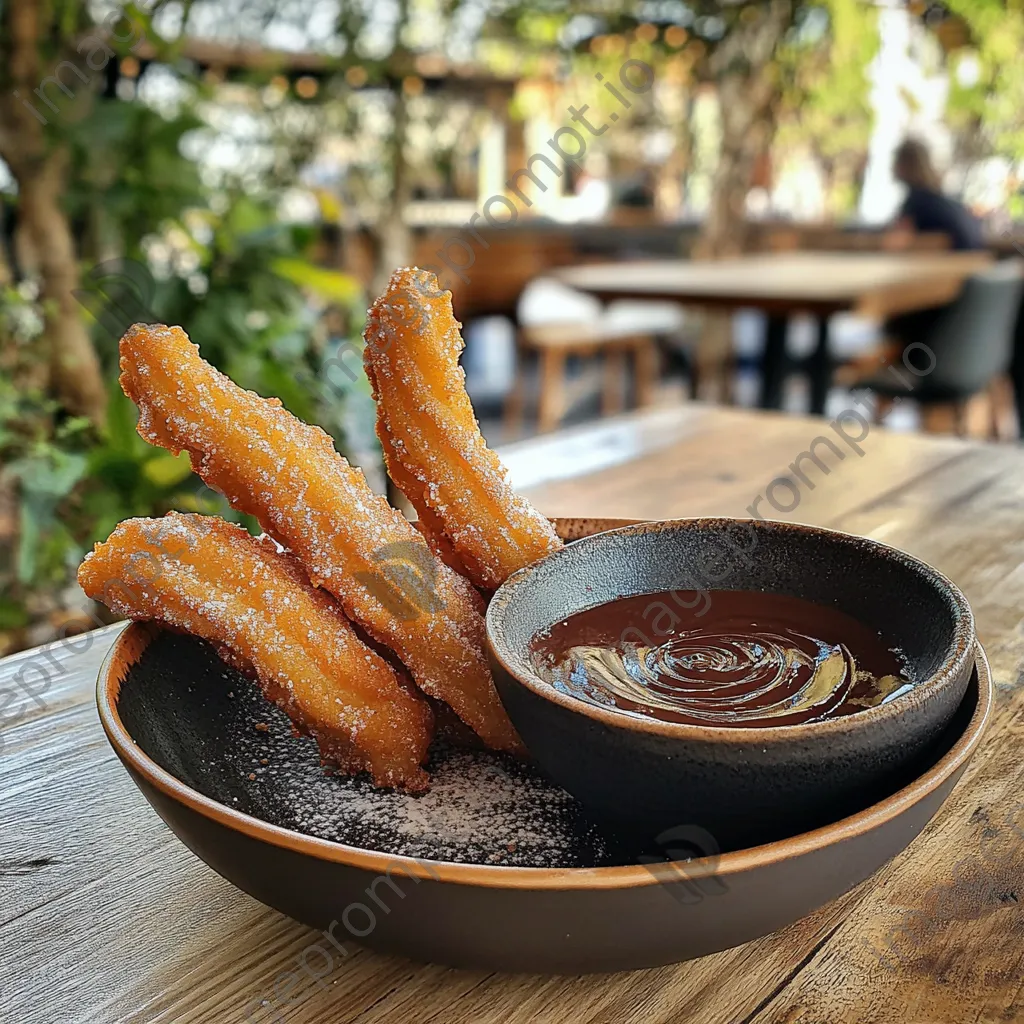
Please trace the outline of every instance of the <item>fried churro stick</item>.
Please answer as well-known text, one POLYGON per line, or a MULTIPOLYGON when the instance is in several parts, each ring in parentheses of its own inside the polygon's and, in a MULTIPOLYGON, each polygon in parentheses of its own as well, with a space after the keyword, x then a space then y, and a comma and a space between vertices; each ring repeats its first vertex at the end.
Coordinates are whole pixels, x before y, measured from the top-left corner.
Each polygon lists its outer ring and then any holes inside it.
POLYGON ((377 431, 391 478, 416 509, 426 534, 433 539, 439 553, 446 551, 442 538, 448 541, 462 570, 478 586, 488 591, 497 588, 510 574, 562 546, 550 522, 512 489, 500 460, 486 445, 473 412, 459 360, 463 345, 459 324, 454 318, 450 291, 441 291, 434 274, 413 268, 395 270, 385 293, 372 306, 365 334, 364 362, 377 404, 377 431))
POLYGON ((485 635, 481 599, 469 583, 436 558, 414 526, 369 488, 363 475, 338 454, 324 430, 302 423, 281 407, 281 403, 242 389, 203 360, 197 348, 179 328, 135 326, 121 340, 121 384, 126 394, 140 407, 139 434, 150 442, 174 451, 188 451, 194 471, 240 510, 255 515, 265 530, 293 553, 315 583, 335 595, 348 616, 396 654, 425 693, 445 701, 490 747, 520 751, 522 745, 498 698, 484 652, 485 635))
POLYGON ((421 766, 433 734, 433 715, 427 702, 409 686, 404 685, 395 669, 361 640, 328 593, 313 587, 296 561, 267 538, 253 539, 244 529, 212 517, 172 513, 162 519, 134 519, 123 522, 83 562, 77 578, 87 594, 127 618, 160 621, 172 628, 195 634, 223 648, 232 664, 252 670, 268 698, 277 703, 300 729, 316 738, 323 757, 350 773, 368 769, 376 784, 422 792, 429 780, 421 766))

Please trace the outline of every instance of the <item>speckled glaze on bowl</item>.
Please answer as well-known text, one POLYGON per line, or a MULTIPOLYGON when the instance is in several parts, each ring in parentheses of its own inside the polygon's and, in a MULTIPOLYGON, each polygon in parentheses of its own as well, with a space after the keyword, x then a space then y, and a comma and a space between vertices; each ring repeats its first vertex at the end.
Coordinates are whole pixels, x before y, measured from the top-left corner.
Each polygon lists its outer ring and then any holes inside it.
POLYGON ((706 830, 723 850, 740 849, 812 829, 851 811, 862 792, 905 770, 945 728, 963 698, 972 669, 975 634, 972 612, 962 593, 936 570, 903 552, 874 541, 814 527, 774 522, 707 518, 635 524, 578 540, 512 577, 495 593, 486 615, 492 665, 501 698, 532 755, 545 770, 601 821, 628 832, 653 838, 679 827, 706 830), (585 702, 547 684, 529 666, 529 644, 537 633, 573 613, 626 596, 695 588, 744 589, 792 595, 839 608, 879 632, 902 650, 917 687, 892 701, 842 718, 798 725, 751 728, 696 726, 647 719, 585 702))

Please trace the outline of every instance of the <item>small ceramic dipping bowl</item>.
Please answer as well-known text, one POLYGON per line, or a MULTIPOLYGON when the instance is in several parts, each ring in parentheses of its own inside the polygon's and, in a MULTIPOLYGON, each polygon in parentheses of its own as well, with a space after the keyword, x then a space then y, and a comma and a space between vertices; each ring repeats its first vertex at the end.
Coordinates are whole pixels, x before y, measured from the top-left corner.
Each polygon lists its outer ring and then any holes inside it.
POLYGON ((606 824, 654 839, 683 828, 728 852, 811 830, 852 812, 871 788, 906 771, 940 735, 961 702, 973 669, 975 636, 973 617, 964 595, 939 572, 907 554, 877 542, 824 529, 784 523, 712 518, 642 523, 583 538, 512 576, 495 594, 486 613, 489 648, 497 686, 509 714, 538 765, 606 824), (533 668, 529 651, 534 636, 577 612, 624 597, 705 587, 708 591, 749 590, 795 596, 843 611, 900 648, 915 688, 880 705, 840 717, 795 725, 738 728, 666 722, 594 704, 548 684, 533 668))

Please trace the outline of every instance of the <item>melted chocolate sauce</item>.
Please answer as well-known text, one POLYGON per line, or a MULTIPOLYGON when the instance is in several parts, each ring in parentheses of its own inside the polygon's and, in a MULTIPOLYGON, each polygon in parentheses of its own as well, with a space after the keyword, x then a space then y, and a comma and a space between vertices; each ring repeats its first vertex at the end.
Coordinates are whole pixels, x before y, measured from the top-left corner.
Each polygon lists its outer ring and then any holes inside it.
POLYGON ((709 603, 695 591, 677 591, 619 599, 574 615, 533 638, 530 654, 536 671, 551 685, 579 699, 638 715, 678 723, 748 727, 796 724, 847 715, 892 699, 912 688, 898 656, 878 635, 844 612, 794 597, 751 591, 711 591, 709 603))

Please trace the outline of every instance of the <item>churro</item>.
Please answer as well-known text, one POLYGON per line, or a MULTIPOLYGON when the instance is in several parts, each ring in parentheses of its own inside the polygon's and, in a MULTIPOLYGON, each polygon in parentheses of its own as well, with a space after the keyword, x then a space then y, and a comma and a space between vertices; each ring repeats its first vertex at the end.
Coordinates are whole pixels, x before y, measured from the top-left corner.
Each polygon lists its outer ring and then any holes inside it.
POLYGON ((433 273, 408 268, 395 271, 384 294, 371 307, 365 337, 364 362, 377 404, 377 431, 390 477, 416 509, 425 534, 434 540, 435 549, 484 590, 495 590, 510 574, 562 546, 550 522, 513 490, 498 456, 487 447, 472 409, 459 359, 464 343, 452 310, 451 292, 441 291, 433 273), (446 539, 455 555, 444 556, 446 539))
POLYGON ((435 557, 419 532, 381 497, 373 493, 362 474, 338 454, 325 431, 298 421, 275 399, 265 399, 238 386, 206 362, 181 328, 135 325, 121 340, 121 385, 140 410, 138 431, 145 440, 175 452, 188 451, 194 471, 238 509, 256 516, 264 530, 292 552, 315 583, 334 595, 350 618, 398 656, 423 692, 446 702, 490 747, 520 751, 522 745, 498 698, 484 653, 485 635, 481 598, 468 582, 435 557))
POLYGON ((127 618, 156 621, 206 639, 222 650, 231 664, 253 673, 267 696, 286 712, 298 729, 315 737, 323 758, 347 772, 370 771, 376 784, 416 791, 427 789, 428 777, 422 766, 433 734, 433 714, 426 700, 398 675, 396 669, 361 640, 332 598, 312 585, 297 562, 267 538, 255 539, 240 527, 212 517, 172 513, 161 519, 133 519, 120 523, 106 543, 98 544, 79 569, 79 582, 87 594, 127 618))

